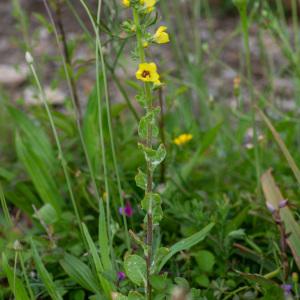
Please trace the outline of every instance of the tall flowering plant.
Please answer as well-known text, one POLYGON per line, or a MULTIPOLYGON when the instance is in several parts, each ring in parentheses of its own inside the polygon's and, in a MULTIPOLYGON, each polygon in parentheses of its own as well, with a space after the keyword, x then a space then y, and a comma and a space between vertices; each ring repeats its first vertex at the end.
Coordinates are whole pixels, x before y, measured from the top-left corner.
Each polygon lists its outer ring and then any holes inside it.
POLYGON ((140 119, 138 131, 140 140, 139 147, 143 153, 145 158, 145 166, 144 171, 140 168, 135 178, 137 186, 141 188, 145 191, 141 206, 145 212, 144 224, 145 232, 145 237, 144 241, 140 240, 136 235, 132 233, 133 236, 144 251, 144 257, 133 254, 128 254, 125 258, 124 267, 127 275, 132 282, 139 286, 144 286, 145 296, 139 295, 135 292, 130 292, 128 297, 134 295, 143 299, 152 299, 152 293, 153 289, 151 279, 157 271, 158 259, 161 254, 163 248, 154 249, 153 243, 155 230, 163 216, 161 205, 161 198, 159 194, 155 192, 153 178, 154 172, 158 165, 165 159, 166 151, 163 144, 156 146, 154 142, 159 132, 157 118, 160 112, 153 92, 162 85, 161 78, 156 63, 148 60, 148 51, 150 51, 152 43, 163 44, 169 42, 169 37, 166 26, 160 26, 156 30, 151 32, 151 28, 156 20, 156 0, 123 0, 122 3, 125 8, 131 9, 133 18, 124 22, 124 29, 130 33, 136 35, 136 46, 137 70, 135 76, 142 84, 141 91, 137 96, 137 101, 144 107, 145 115, 140 119))

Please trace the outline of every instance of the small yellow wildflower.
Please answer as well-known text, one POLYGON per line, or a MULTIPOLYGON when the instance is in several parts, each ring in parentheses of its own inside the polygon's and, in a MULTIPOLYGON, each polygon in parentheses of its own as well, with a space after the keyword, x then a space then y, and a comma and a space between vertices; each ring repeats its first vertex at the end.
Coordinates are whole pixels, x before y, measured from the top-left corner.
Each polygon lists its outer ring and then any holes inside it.
POLYGON ((187 143, 191 140, 192 140, 193 136, 190 134, 185 134, 187 133, 183 134, 182 134, 178 136, 178 137, 174 139, 174 143, 179 146, 183 145, 187 143))
POLYGON ((143 42, 143 47, 146 48, 149 46, 149 43, 146 41, 143 42))
POLYGON ((139 65, 139 68, 137 72, 136 73, 136 78, 139 80, 146 82, 152 82, 156 84, 159 84, 160 82, 159 78, 160 78, 159 74, 157 73, 157 69, 156 64, 152 62, 153 63, 143 63, 139 65))
POLYGON ((146 7, 148 13, 152 12, 155 6, 156 2, 156 0, 140 0, 140 3, 143 5, 145 5, 145 9, 146 7))
POLYGON ((166 32, 167 28, 166 26, 160 26, 157 30, 155 34, 154 35, 154 41, 159 44, 169 43, 168 42, 170 41, 169 36, 170 35, 166 32))
POLYGON ((126 7, 130 7, 130 0, 122 0, 123 5, 126 7))

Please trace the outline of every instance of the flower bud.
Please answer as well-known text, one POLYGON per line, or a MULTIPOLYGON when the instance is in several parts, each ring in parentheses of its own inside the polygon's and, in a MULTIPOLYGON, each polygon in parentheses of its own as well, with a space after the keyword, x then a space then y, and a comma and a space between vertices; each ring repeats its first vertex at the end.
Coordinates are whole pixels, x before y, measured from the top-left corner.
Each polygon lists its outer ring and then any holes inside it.
POLYGON ((292 275, 292 280, 295 284, 296 283, 299 281, 299 276, 297 272, 293 272, 292 275))
POLYGON ((234 5, 239 9, 239 10, 244 9, 247 7, 248 1, 249 0, 232 0, 234 5))
POLYGON ((25 54, 25 58, 28 64, 33 64, 34 60, 30 52, 27 51, 25 54))
POLYGON ((266 205, 269 211, 273 214, 276 210, 275 208, 271 203, 267 202, 266 205))

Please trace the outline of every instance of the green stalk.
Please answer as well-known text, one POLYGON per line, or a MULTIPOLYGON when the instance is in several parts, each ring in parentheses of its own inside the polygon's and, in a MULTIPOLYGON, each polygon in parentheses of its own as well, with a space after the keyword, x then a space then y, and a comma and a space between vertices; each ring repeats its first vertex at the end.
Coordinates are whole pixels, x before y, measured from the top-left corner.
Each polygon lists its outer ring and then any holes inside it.
POLYGON ((299 40, 299 36, 298 13, 298 5, 296 0, 292 0, 292 18, 293 26, 294 42, 295 50, 297 54, 296 56, 298 59, 298 56, 300 48, 299 40))
MULTIPOLYGON (((97 26, 89 9, 84 1, 80 0, 80 2, 84 8, 89 18, 93 28, 96 38, 96 55, 97 85, 98 109, 101 109, 99 112, 99 116, 100 136, 102 152, 102 156, 104 167, 104 173, 106 174, 105 179, 105 188, 109 189, 108 188, 108 175, 105 157, 105 153, 104 140, 103 133, 101 127, 102 122, 102 118, 101 114, 102 109, 101 97, 99 81, 100 77, 99 76, 99 55, 101 62, 101 68, 103 76, 104 88, 106 103, 109 103, 108 89, 107 82, 107 78, 105 65, 101 42, 99 34, 99 30, 97 26)), ((123 213, 123 221, 125 230, 125 234, 126 244, 129 250, 130 246, 129 234, 128 233, 126 216, 123 213)), ((122 193, 119 189, 119 196, 120 202, 122 207, 124 207, 124 201, 122 197, 122 193)), ((107 208, 109 208, 109 190, 106 190, 107 194, 107 208)), ((101 1, 99 1, 98 10, 97 16, 99 16, 100 11, 99 7, 101 7, 101 1)), ((113 160, 116 161, 115 153, 112 150, 113 160)), ((110 138, 112 141, 112 137, 110 133, 110 138)), ((118 169, 115 170, 117 175, 118 169)), ((108 222, 109 220, 109 216, 107 216, 108 222)), ((108 119, 110 116, 108 114, 108 119)), ((120 177, 118 175, 117 179, 120 177)), ((120 186, 120 184, 117 185, 120 186)), ((107 224, 110 225, 110 223, 107 224)))
POLYGON ((25 266, 23 257, 21 252, 20 250, 19 255, 20 263, 22 271, 24 277, 28 292, 29 292, 30 298, 31 300, 35 300, 35 297, 30 285, 29 279, 27 274, 25 266))
MULTIPOLYGON (((153 230, 152 207, 151 202, 147 213, 146 243, 147 244, 146 265, 147 269, 146 278, 146 294, 147 300, 152 300, 152 287, 150 281, 150 273, 152 257, 153 230)), ((144 63, 146 58, 142 40, 142 34, 140 21, 138 12, 134 7, 133 12, 134 21, 136 28, 136 35, 138 48, 140 59, 140 63, 144 63)), ((152 97, 149 83, 144 83, 144 89, 146 97, 146 111, 149 112, 153 109, 153 101, 152 97)), ((153 175, 151 169, 151 162, 147 162, 147 184, 145 194, 152 192, 153 186, 152 184, 153 180, 153 175)), ((152 124, 148 122, 147 131, 146 144, 148 148, 152 148, 152 124)))
POLYGON ((47 101, 45 93, 35 69, 32 56, 27 51, 26 56, 26 58, 40 94, 40 97, 46 111, 55 140, 58 151, 59 159, 61 163, 67 184, 69 194, 75 214, 76 219, 81 232, 83 238, 83 232, 79 213, 71 183, 71 181, 67 166, 67 163, 64 157, 61 144, 56 127, 55 126, 54 120, 48 104, 47 101))
POLYGON ((248 89, 250 93, 251 103, 251 118, 253 130, 253 138, 255 158, 255 164, 257 184, 257 191, 260 196, 260 177, 261 173, 260 166, 260 162, 258 142, 257 129, 255 117, 256 117, 255 107, 256 103, 255 99, 255 95, 252 83, 251 55, 249 41, 249 28, 247 10, 247 1, 244 1, 244 4, 240 5, 239 9, 241 20, 243 39, 244 46, 245 52, 246 68, 248 84, 248 89))
POLYGON ((11 219, 7 205, 5 197, 1 183, 0 184, 0 198, 1 204, 5 219, 6 222, 9 227, 12 227, 13 225, 12 219, 11 219))
MULTIPOLYGON (((107 115, 107 119, 110 139, 110 143, 113 161, 113 165, 116 176, 118 192, 120 204, 124 207, 124 201, 122 195, 122 189, 117 159, 116 156, 116 151, 114 141, 114 136, 112 127, 111 114, 109 97, 108 93, 107 76, 106 72, 104 56, 103 54, 100 36, 100 28, 98 25, 97 32, 97 45, 96 50, 98 54, 99 52, 101 63, 104 83, 105 103, 107 115)), ((127 249, 130 249, 130 240, 128 230, 127 220, 125 214, 122 213, 125 232, 125 238, 127 249)), ((103 1, 99 0, 98 5, 97 24, 100 24, 101 6, 102 2, 103 1)), ((97 58, 96 61, 97 63, 97 58)), ((99 61, 98 64, 99 66, 99 61)), ((100 98, 99 101, 100 103, 100 98)))

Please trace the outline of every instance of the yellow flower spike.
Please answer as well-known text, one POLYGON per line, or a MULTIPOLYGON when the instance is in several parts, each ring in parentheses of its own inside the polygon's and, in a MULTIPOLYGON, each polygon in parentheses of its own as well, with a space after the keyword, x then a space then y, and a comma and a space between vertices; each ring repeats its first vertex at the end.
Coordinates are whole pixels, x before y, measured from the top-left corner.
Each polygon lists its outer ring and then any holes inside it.
POLYGON ((191 140, 192 140, 193 136, 190 134, 185 134, 187 133, 183 134, 182 134, 178 136, 178 137, 174 139, 174 143, 178 146, 181 146, 187 143, 191 140))
POLYGON ((160 82, 159 78, 160 78, 159 74, 157 72, 157 68, 156 64, 152 62, 153 63, 141 63, 137 72, 136 73, 136 78, 144 82, 152 82, 156 84, 159 84, 160 82))
POLYGON ((155 6, 156 2, 156 0, 140 0, 140 4, 144 5, 147 10, 148 13, 152 12, 155 6))
POLYGON ((167 28, 166 26, 160 26, 157 30, 155 34, 154 35, 154 41, 159 44, 169 43, 168 42, 170 41, 169 36, 170 35, 166 32, 167 28))
POLYGON ((130 7, 130 0, 122 0, 122 4, 126 7, 130 7))

